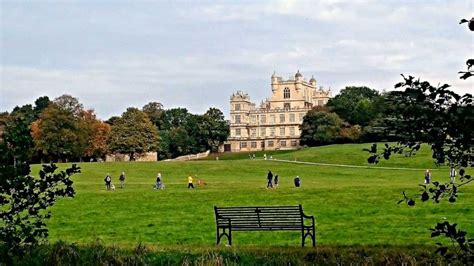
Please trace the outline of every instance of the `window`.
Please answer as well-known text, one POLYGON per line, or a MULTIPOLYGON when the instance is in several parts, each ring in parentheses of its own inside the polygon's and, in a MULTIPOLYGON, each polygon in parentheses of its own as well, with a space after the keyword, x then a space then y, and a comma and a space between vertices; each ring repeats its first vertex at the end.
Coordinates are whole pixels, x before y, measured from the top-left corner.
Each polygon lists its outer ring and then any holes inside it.
POLYGON ((273 147, 274 146, 274 142, 272 141, 268 141, 268 147, 273 147))
POLYGON ((289 114, 289 122, 295 122, 295 114, 289 114))
POLYGON ((256 134, 256 128, 252 128, 251 131, 251 135, 252 137, 256 137, 257 132, 256 134))
POLYGON ((236 111, 240 111, 241 109, 241 105, 239 104, 235 104, 235 109, 236 111))
POLYGON ((284 90, 284 99, 289 99, 290 97, 290 90, 287 86, 284 90))
POLYGON ((275 128, 273 127, 271 128, 270 129, 270 136, 273 137, 275 136, 275 128))
POLYGON ((285 114, 280 114, 280 123, 284 123, 285 121, 285 114))
POLYGON ((286 141, 281 141, 280 144, 281 147, 286 147, 286 141))
POLYGON ((266 122, 266 115, 261 115, 260 117, 262 125, 263 124, 267 123, 266 122))
POLYGON ((257 142, 251 142, 251 148, 256 148, 257 146, 257 142))
POLYGON ((324 101, 322 100, 318 100, 318 106, 323 106, 324 105, 324 101))
POLYGON ((284 109, 286 110, 290 110, 291 108, 291 104, 289 103, 284 103, 284 109))
POLYGON ((280 136, 285 136, 285 127, 280 127, 280 136))
POLYGON ((289 134, 290 136, 294 136, 295 132, 295 131, 294 127, 289 127, 289 134))
POLYGON ((266 128, 262 128, 261 127, 260 132, 261 137, 265 137, 266 133, 266 128))
POLYGON ((235 129, 235 133, 237 137, 240 137, 241 135, 241 130, 242 129, 239 128, 235 129))
POLYGON ((291 146, 297 146, 297 142, 298 141, 295 140, 291 141, 291 146))
POLYGON ((275 115, 270 115, 270 123, 275 123, 275 115))
POLYGON ((253 124, 257 123, 256 122, 256 115, 251 115, 250 117, 252 125, 253 124))
POLYGON ((241 148, 247 148, 247 142, 241 142, 240 145, 241 148))
POLYGON ((303 118, 305 114, 304 113, 300 113, 299 116, 299 121, 302 122, 303 120, 303 118))
POLYGON ((241 122, 241 116, 240 115, 236 115, 235 118, 235 122, 236 124, 240 124, 241 122))

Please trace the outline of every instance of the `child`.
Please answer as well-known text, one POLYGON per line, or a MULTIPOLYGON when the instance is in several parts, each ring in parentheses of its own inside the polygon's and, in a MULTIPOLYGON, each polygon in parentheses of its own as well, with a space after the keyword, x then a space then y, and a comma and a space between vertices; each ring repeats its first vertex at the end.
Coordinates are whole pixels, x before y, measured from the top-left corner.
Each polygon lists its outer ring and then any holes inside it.
POLYGON ((425 172, 425 176, 424 174, 425 180, 425 184, 429 184, 430 182, 431 176, 431 172, 428 168, 425 172))
POLYGON ((120 187, 123 188, 124 188, 125 178, 125 174, 122 170, 122 172, 119 178, 120 183, 120 187))
POLYGON ((276 189, 278 187, 279 177, 278 175, 275 175, 274 180, 274 184, 276 189))
POLYGON ((188 189, 193 188, 194 190, 193 179, 193 178, 190 174, 188 177, 188 189))

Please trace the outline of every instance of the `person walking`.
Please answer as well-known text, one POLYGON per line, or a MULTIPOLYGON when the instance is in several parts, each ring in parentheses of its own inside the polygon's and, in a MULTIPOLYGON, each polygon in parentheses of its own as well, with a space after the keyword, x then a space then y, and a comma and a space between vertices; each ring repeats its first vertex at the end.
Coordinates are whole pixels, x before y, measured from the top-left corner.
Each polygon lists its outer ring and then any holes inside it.
POLYGON ((272 179, 273 181, 273 172, 272 174, 271 170, 269 170, 267 176, 267 185, 266 189, 271 188, 273 188, 272 179))
POLYGON ((194 189, 193 180, 193 178, 190 174, 188 177, 188 189, 192 188, 193 189, 194 189))
POLYGON ((294 184, 296 188, 299 188, 301 185, 301 180, 299 176, 296 176, 294 179, 294 184))
POLYGON ((456 170, 454 166, 452 166, 450 170, 450 181, 453 185, 455 182, 455 178, 457 174, 456 170))
POLYGON ((279 175, 275 175, 274 180, 274 184, 276 189, 278 187, 279 179, 279 175))
POLYGON ((110 190, 111 188, 111 177, 109 173, 107 173, 106 178, 105 176, 104 181, 106 186, 106 190, 110 190))
POLYGON ((428 168, 425 172, 424 179, 425 177, 424 183, 426 184, 430 184, 431 176, 431 172, 428 168))
POLYGON ((125 184, 125 173, 122 171, 121 175, 119 176, 120 186, 122 188, 124 188, 125 184))
POLYGON ((162 178, 161 173, 158 173, 156 179, 156 184, 155 188, 158 189, 163 189, 164 187, 163 183, 162 182, 162 178))

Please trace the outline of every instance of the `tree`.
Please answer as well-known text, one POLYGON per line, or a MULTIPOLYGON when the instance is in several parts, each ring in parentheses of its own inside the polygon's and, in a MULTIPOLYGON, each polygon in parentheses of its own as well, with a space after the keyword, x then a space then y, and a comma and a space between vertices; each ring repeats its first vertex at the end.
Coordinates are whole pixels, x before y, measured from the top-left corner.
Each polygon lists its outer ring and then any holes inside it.
POLYGON ((151 122, 145 113, 136 108, 128 108, 114 124, 111 129, 110 135, 108 139, 108 144, 111 151, 122 153, 129 154, 131 160, 134 160, 136 154, 157 150, 159 141, 158 132, 155 126, 151 122))
POLYGON ((58 107, 73 114, 75 117, 79 117, 84 109, 83 105, 79 102, 78 98, 74 97, 70 95, 65 94, 63 95, 58 97, 53 100, 55 101, 53 101, 56 105, 58 107))
POLYGON ((329 100, 327 104, 331 111, 336 113, 339 117, 353 125, 359 124, 357 125, 365 126, 369 124, 369 122, 376 118, 383 110, 383 97, 375 90, 365 87, 353 87, 351 86, 344 89, 337 95, 329 100))
POLYGON ((320 112, 316 110, 311 110, 304 116, 302 125, 300 126, 301 130, 300 143, 303 145, 313 146, 334 143, 337 139, 339 135, 339 132, 343 122, 337 114, 328 112, 320 112))
MULTIPOLYGON (((456 202, 462 187, 470 183, 474 180, 467 170, 474 168, 474 100, 471 94, 459 95, 449 90, 449 84, 433 86, 428 81, 421 81, 411 76, 407 77, 402 75, 404 80, 394 87, 406 89, 392 94, 391 100, 395 109, 388 123, 390 129, 401 137, 401 141, 396 145, 386 144, 382 151, 378 151, 376 143, 366 151, 370 152, 369 163, 377 163, 381 158, 388 159, 394 154, 406 153, 411 156, 419 150, 422 143, 430 144, 434 161, 437 165, 448 165, 452 169, 457 169, 460 177, 458 182, 453 181, 447 182, 435 181, 428 185, 421 185, 420 193, 416 193, 413 197, 404 192, 403 197, 398 203, 406 202, 408 206, 414 206, 418 199, 424 202, 430 200, 437 204, 446 199, 452 204, 456 202)), ((449 262, 457 260, 465 264, 474 262, 474 238, 467 238, 467 232, 456 228, 458 224, 445 221, 436 224, 431 230, 431 237, 437 237, 443 235, 451 240, 452 247, 448 248, 440 243, 436 253, 440 254, 449 262)), ((466 79, 472 76, 470 69, 474 63, 473 59, 467 60, 468 72, 461 72, 461 79, 466 79)), ((470 19, 469 26, 470 30, 474 31, 474 19, 470 19)), ((461 23, 469 22, 464 19, 461 23)))
POLYGON ((199 124, 200 142, 204 144, 206 148, 212 150, 210 151, 216 152, 219 146, 225 142, 229 136, 230 130, 228 123, 225 120, 224 115, 219 109, 215 108, 210 108, 202 117, 202 123, 199 124))
POLYGON ((86 132, 83 131, 80 124, 79 118, 74 116, 70 111, 60 108, 55 104, 51 104, 41 114, 37 125, 38 129, 33 131, 33 136, 35 136, 35 140, 36 148, 44 155, 51 159, 60 161, 70 159, 79 158, 83 155, 87 145, 87 137, 86 132))
POLYGON ((43 110, 47 108, 51 102, 48 96, 44 96, 37 98, 35 101, 35 106, 33 110, 34 111, 35 119, 38 119, 43 110))
POLYGON ((151 102, 143 106, 142 111, 147 114, 151 122, 159 129, 160 129, 162 120, 163 106, 161 103, 157 102, 151 102))
POLYGON ((88 110, 82 112, 79 122, 81 130, 79 130, 80 134, 86 134, 84 136, 87 140, 87 147, 85 148, 83 156, 87 157, 100 158, 104 157, 108 151, 107 141, 111 128, 111 126, 98 120, 94 111, 92 110, 88 110))
POLYGON ((54 204, 57 199, 63 197, 71 197, 75 194, 72 186, 73 182, 70 178, 73 174, 79 172, 79 168, 74 165, 64 172, 55 173, 57 167, 53 165, 44 165, 37 178, 30 175, 29 162, 33 144, 30 134, 30 127, 28 119, 19 115, 14 115, 6 123, 3 136, 0 140, 0 245, 0 264, 12 264, 12 256, 23 255, 27 248, 37 244, 43 238, 47 237, 48 233, 44 220, 52 215, 46 210, 54 204))
POLYGON ((164 110, 161 115, 160 130, 161 142, 159 146, 159 159, 178 157, 177 156, 189 154, 200 150, 195 139, 198 130, 197 126, 198 124, 197 117, 190 113, 184 108, 171 108, 173 109, 164 110))

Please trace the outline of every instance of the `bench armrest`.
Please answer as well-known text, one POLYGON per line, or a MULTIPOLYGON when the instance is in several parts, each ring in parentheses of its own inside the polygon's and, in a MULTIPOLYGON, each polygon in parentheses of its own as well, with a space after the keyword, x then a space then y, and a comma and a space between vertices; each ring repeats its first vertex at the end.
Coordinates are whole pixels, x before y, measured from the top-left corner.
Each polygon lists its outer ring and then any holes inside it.
POLYGON ((304 215, 306 214, 302 213, 303 218, 306 219, 311 219, 312 223, 312 225, 315 225, 315 220, 314 216, 304 215))

